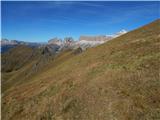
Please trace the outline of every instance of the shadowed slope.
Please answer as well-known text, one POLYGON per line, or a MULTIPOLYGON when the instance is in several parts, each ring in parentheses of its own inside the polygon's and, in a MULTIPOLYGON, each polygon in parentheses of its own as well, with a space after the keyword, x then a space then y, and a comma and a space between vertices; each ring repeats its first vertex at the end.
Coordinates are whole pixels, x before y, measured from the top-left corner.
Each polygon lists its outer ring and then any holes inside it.
POLYGON ((130 32, 104 44, 94 48, 91 48, 84 52, 75 56, 70 52, 64 53, 56 57, 55 61, 49 64, 49 67, 32 76, 28 82, 20 84, 17 86, 12 87, 4 93, 2 100, 2 118, 6 120, 10 119, 17 120, 26 119, 38 120, 36 119, 55 120, 67 120, 65 119, 74 120, 110 120, 114 119, 123 120, 154 120, 160 118, 160 96, 159 94, 160 90, 159 67, 160 54, 159 50, 160 40, 160 35, 159 30, 160 20, 157 21, 130 32))
POLYGON ((5 72, 10 72, 16 70, 17 70, 22 67, 28 62, 29 62, 29 61, 33 54, 33 49, 29 47, 25 46, 18 46, 14 48, 9 50, 7 53, 2 54, 2 71, 5 72))
POLYGON ((42 71, 46 71, 50 68, 54 67, 60 64, 64 61, 74 56, 74 51, 68 50, 66 50, 59 54, 57 54, 53 51, 48 49, 47 47, 36 48, 32 48, 22 45, 24 46, 18 46, 12 49, 4 54, 2 54, 2 84, 3 84, 2 88, 2 92, 3 92, 10 88, 18 85, 23 83, 27 84, 26 83, 31 80, 32 82, 33 77, 40 74, 42 71))

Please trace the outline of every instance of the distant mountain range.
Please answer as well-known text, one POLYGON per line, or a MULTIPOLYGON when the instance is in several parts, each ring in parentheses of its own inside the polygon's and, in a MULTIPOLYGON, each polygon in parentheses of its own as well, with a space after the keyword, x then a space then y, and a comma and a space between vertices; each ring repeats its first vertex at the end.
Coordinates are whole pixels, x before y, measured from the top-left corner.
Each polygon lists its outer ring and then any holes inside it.
POLYGON ((1 51, 2 53, 18 45, 26 45, 32 47, 45 47, 43 46, 49 47, 51 50, 56 51, 54 50, 58 51, 66 49, 75 49, 80 47, 81 48, 84 50, 87 48, 96 46, 100 44, 104 43, 110 40, 126 33, 128 32, 125 30, 121 30, 121 31, 115 34, 111 35, 107 35, 91 36, 80 36, 79 40, 77 41, 75 41, 72 37, 68 37, 64 38, 64 40, 61 39, 56 37, 52 39, 49 40, 48 43, 39 43, 27 42, 15 40, 2 39, 0 42, 1 46, 1 51))

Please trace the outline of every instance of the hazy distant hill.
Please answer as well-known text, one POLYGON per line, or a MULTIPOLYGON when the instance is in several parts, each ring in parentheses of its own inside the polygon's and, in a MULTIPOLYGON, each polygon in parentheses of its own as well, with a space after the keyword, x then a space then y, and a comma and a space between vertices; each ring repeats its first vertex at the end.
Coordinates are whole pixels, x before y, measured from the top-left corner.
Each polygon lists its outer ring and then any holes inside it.
POLYGON ((26 45, 30 47, 40 47, 44 45, 44 43, 41 43, 27 42, 15 40, 2 39, 0 42, 1 48, 1 53, 7 52, 8 50, 15 47, 19 45, 26 45))
POLYGON ((8 64, 4 64, 4 68, 12 63, 14 67, 16 65, 22 66, 17 69, 13 67, 12 71, 8 71, 2 70, 2 119, 7 120, 76 120, 156 120, 160 119, 160 79, 159 75, 160 67, 160 51, 159 47, 160 43, 160 34, 159 30, 160 20, 156 20, 156 21, 120 36, 94 48, 90 48, 85 51, 81 52, 81 48, 74 50, 65 50, 58 54, 52 54, 49 48, 43 47, 41 49, 37 49, 33 56, 29 56, 33 49, 23 46, 13 49, 2 55, 2 61, 4 60, 8 62, 8 64), (25 48, 26 50, 20 52, 16 52, 21 50, 25 48), (4 54, 5 60, 3 57, 4 54))

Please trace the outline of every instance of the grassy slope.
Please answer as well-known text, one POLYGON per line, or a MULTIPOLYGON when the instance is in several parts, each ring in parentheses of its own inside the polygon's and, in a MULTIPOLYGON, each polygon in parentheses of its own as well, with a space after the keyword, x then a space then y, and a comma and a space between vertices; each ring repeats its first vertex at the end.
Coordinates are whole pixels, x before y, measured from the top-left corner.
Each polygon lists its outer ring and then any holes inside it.
POLYGON ((65 119, 74 120, 116 120, 114 119, 123 120, 149 120, 160 119, 160 85, 159 72, 160 54, 159 50, 160 42, 160 35, 159 31, 160 19, 150 24, 119 37, 95 48, 91 48, 81 54, 75 56, 70 52, 66 52, 59 56, 57 58, 41 71, 26 80, 27 82, 22 83, 17 86, 13 86, 5 92, 2 101, 2 118, 6 120, 10 119, 17 120, 28 119, 35 120, 39 119, 44 120, 67 120, 65 119))
POLYGON ((3 54, 2 55, 2 71, 9 72, 20 69, 22 67, 26 64, 31 57, 33 52, 33 49, 23 45, 19 45, 21 46, 18 46, 9 50, 9 51, 3 54))
POLYGON ((13 87, 23 83, 27 83, 28 81, 32 80, 34 76, 38 74, 38 75, 43 71, 48 70, 48 68, 52 67, 59 64, 65 60, 66 60, 72 56, 72 51, 68 50, 69 51, 64 51, 63 53, 56 56, 54 55, 50 55, 46 53, 47 54, 42 54, 43 48, 39 49, 35 48, 31 48, 27 46, 23 45, 21 46, 17 46, 17 47, 12 49, 8 52, 4 54, 2 54, 2 84, 3 84, 2 88, 2 92, 4 92, 13 87))

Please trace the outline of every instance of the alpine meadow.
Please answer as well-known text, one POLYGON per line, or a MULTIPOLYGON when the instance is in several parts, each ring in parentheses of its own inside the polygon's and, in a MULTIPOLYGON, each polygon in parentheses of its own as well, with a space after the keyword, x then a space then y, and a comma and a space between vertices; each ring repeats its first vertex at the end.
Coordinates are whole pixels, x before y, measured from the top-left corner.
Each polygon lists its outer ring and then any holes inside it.
MULTIPOLYGON (((99 2, 88 2, 82 1, 76 2, 53 1, 45 3, 46 2, 26 1, 25 10, 23 7, 22 1, 2 2, 2 27, 1 52, 1 119, 4 120, 159 120, 160 118, 160 19, 156 16, 158 12, 158 8, 154 7, 151 9, 156 9, 155 12, 150 9, 150 16, 146 16, 141 12, 145 11, 145 6, 149 7, 160 5, 160 2, 130 2, 115 2, 111 1, 99 2), (55 26, 52 32, 58 35, 47 42, 33 41, 27 41, 27 37, 32 37, 33 30, 41 31, 41 28, 34 28, 40 24, 40 15, 44 18, 49 18, 52 14, 56 14, 57 18, 53 19, 52 23, 45 27, 41 24, 44 31, 51 26, 55 26), (132 20, 131 14, 135 14, 134 10, 124 15, 123 17, 127 16, 129 18, 118 19, 114 16, 110 16, 106 19, 107 10, 114 8, 114 5, 118 10, 113 10, 113 14, 119 14, 119 10, 125 9, 129 11, 132 7, 143 8, 140 12, 136 12, 140 17, 132 18, 140 23, 134 23, 130 24, 129 20, 132 20), (20 22, 15 23, 15 31, 17 26, 18 35, 8 26, 12 25, 12 21, 7 19, 13 17, 16 21, 23 20, 20 22), (114 32, 108 32, 104 36, 102 25, 104 20, 111 20, 105 23, 109 26, 106 30, 114 32), (63 37, 63 31, 64 29, 74 34, 73 37, 65 37, 64 40, 58 37, 63 37), (33 25, 31 32, 27 31, 27 26, 26 17, 31 17, 30 26, 33 25), (61 26, 59 21, 64 22, 73 21, 77 26, 68 28, 68 22, 61 26), (25 30, 27 35, 23 40, 15 40, 25 30), (79 30, 81 34, 78 40, 74 35, 79 30), (14 15, 15 9, 21 10, 18 15, 14 15), (25 28, 18 29, 19 24, 24 24, 25 28), (89 34, 88 30, 93 32, 97 32, 97 34, 89 34), (90 20, 93 14, 96 19, 90 20), (73 16, 69 19, 64 15, 73 16), (15 8, 12 12, 8 12, 13 8, 15 8), (85 22, 83 17, 87 17, 85 22), (98 31, 103 32, 99 35, 98 31), (153 18, 151 21, 148 17, 153 18), (91 25, 96 28, 92 29, 91 25), (147 20, 140 25, 141 22, 147 20), (53 11, 48 12, 49 9, 53 11), (25 17, 20 18, 21 15, 25 17), (30 11, 25 13, 26 10, 30 11), (56 37, 61 34, 62 36, 56 37), (81 25, 79 25, 81 19, 81 25), (113 22, 113 25, 109 25, 113 22), (130 26, 133 28, 126 27, 130 26), (5 15, 5 10, 7 11, 5 15), (144 19, 141 18, 142 15, 144 19)), ((35 32, 35 37, 46 35, 35 32)), ((121 18, 121 15, 117 17, 121 18)))

